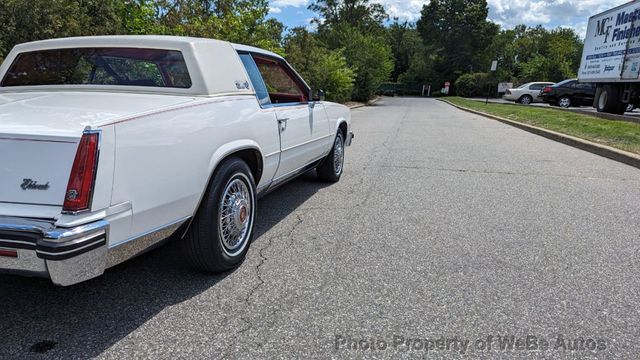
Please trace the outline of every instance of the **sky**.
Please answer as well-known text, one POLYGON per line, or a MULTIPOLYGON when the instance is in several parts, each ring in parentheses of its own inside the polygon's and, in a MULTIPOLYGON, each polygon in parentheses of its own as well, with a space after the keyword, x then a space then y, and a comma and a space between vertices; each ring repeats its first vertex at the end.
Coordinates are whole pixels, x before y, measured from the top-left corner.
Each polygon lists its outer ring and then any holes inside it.
MULTIPOLYGON (((534 26, 540 24, 549 28, 554 28, 560 26, 573 28, 583 37, 585 33, 587 21, 590 16, 627 2, 630 0, 488 0, 489 8, 489 18, 504 28, 512 28, 516 25, 523 23, 530 26, 534 26)), ((274 17, 283 22, 288 27, 309 26, 310 20, 316 15, 307 9, 310 0, 270 0, 270 16, 274 17)), ((385 5, 390 16, 413 22, 418 21, 423 4, 429 3, 429 0, 371 0, 385 5)))

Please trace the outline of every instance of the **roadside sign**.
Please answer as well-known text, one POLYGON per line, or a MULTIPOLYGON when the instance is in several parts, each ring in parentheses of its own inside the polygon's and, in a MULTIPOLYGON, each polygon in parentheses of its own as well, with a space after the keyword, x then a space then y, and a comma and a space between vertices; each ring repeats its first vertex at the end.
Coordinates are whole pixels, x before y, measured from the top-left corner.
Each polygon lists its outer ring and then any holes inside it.
POLYGON ((498 64, 497 60, 493 60, 491 66, 491 70, 489 71, 494 72, 497 70, 497 66, 498 64))
POLYGON ((508 89, 513 88, 513 83, 509 82, 502 82, 498 84, 498 93, 505 93, 508 89))
POLYGON ((441 92, 443 94, 449 94, 450 86, 450 81, 449 83, 448 81, 443 84, 445 85, 441 92))

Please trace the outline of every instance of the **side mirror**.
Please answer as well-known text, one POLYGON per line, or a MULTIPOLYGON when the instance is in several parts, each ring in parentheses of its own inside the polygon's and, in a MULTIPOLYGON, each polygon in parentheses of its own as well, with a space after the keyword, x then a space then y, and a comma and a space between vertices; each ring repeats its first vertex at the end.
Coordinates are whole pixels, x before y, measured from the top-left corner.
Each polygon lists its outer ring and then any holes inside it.
POLYGON ((310 93, 310 99, 313 101, 324 101, 325 99, 325 94, 324 90, 311 90, 310 93))

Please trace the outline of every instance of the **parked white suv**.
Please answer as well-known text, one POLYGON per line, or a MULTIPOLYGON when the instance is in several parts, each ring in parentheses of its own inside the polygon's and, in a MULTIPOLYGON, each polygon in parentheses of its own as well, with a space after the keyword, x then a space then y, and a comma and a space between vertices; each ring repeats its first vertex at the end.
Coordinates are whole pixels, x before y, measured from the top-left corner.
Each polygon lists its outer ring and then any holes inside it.
POLYGON ((517 102, 518 103, 527 105, 536 102, 542 102, 540 95, 541 92, 545 87, 554 85, 554 83, 548 82, 532 82, 524 84, 517 88, 512 89, 508 89, 503 97, 503 99, 517 102))

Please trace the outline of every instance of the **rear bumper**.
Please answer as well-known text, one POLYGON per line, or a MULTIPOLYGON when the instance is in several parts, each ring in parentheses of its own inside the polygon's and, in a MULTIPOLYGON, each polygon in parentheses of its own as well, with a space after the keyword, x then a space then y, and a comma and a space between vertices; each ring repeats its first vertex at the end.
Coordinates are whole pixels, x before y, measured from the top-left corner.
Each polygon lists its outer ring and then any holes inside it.
POLYGON ((54 284, 63 286, 72 285, 102 275, 106 267, 109 223, 103 220, 72 228, 57 228, 53 223, 41 220, 6 217, 0 217, 0 251, 0 272, 13 273, 50 278, 54 284))

